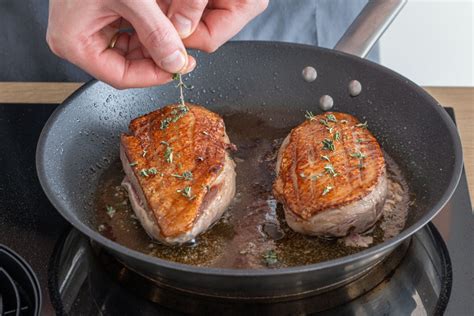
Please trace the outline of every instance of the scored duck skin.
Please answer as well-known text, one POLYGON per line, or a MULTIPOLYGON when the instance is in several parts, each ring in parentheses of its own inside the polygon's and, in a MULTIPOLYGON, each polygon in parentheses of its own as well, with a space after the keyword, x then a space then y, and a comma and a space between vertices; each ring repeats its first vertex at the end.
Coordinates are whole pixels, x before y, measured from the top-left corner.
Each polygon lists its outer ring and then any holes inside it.
POLYGON ((235 195, 235 165, 227 151, 231 146, 222 117, 200 106, 187 104, 185 105, 171 105, 132 120, 129 127, 130 133, 121 135, 120 157, 126 175, 122 184, 127 189, 132 207, 142 225, 148 234, 153 238, 167 244, 181 244, 192 240, 219 219, 235 195))
POLYGON ((307 114, 308 120, 293 129, 283 142, 278 154, 276 169, 277 176, 273 189, 276 199, 283 204, 287 223, 294 230, 304 234, 317 236, 340 237, 353 233, 363 233, 374 225, 380 217, 387 193, 387 173, 383 153, 377 141, 367 128, 367 124, 359 122, 354 116, 342 113, 329 112, 315 116, 310 113, 307 114))

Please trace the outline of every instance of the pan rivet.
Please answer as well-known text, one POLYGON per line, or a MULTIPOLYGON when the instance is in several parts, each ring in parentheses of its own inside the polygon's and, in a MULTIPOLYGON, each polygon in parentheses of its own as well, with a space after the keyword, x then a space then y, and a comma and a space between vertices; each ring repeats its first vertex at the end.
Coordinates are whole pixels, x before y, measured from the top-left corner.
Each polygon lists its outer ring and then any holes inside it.
POLYGON ((317 76, 317 72, 315 68, 310 66, 306 66, 302 71, 302 75, 305 81, 310 82, 316 80, 317 76))
POLYGON ((319 105, 321 109, 321 110, 326 111, 330 110, 333 106, 334 102, 332 97, 328 95, 323 95, 319 100, 319 105))
POLYGON ((351 80, 349 83, 348 87, 349 91, 349 94, 354 97, 359 95, 361 93, 362 87, 360 82, 356 80, 351 80))

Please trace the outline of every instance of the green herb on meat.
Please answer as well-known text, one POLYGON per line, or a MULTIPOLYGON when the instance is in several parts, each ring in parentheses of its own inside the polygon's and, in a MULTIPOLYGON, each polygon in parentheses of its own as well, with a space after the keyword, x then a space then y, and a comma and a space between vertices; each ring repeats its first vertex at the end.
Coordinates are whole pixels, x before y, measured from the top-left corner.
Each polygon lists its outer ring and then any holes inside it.
POLYGON ((162 141, 160 143, 166 146, 165 153, 164 152, 164 157, 166 162, 171 163, 173 162, 173 150, 171 146, 168 142, 162 141))
POLYGON ((337 122, 337 121, 336 117, 332 114, 327 114, 329 115, 326 115, 327 120, 333 122, 337 122))
POLYGON ((133 167, 138 165, 138 162, 135 161, 135 162, 130 163, 129 166, 133 167))
POLYGON ((322 196, 324 196, 330 192, 333 188, 333 187, 329 185, 325 187, 322 193, 322 196))
POLYGON ((172 174, 171 176, 181 179, 186 180, 184 181, 189 181, 193 180, 193 175, 191 171, 186 171, 181 174, 172 174))
POLYGON ((276 251, 272 249, 273 250, 269 250, 264 253, 263 253, 262 257, 264 262, 267 266, 272 266, 278 263, 278 259, 276 251))
POLYGON ((176 191, 190 200, 192 200, 196 197, 192 195, 192 188, 190 186, 186 186, 186 187, 182 189, 179 189, 176 191))
POLYGON ((334 145, 333 140, 327 139, 327 138, 322 141, 323 147, 323 149, 328 150, 334 151, 335 149, 334 145))
POLYGON ((321 159, 328 161, 330 161, 329 157, 327 155, 323 155, 322 154, 321 159))
POLYGON ((364 128, 362 129, 367 129, 368 127, 368 123, 366 120, 364 123, 360 123, 355 125, 357 127, 364 128))
POLYGON ((111 218, 113 218, 114 214, 115 216, 116 210, 114 207, 108 205, 107 207, 106 205, 106 211, 107 215, 111 218))
POLYGON ((168 117, 166 118, 162 120, 161 119, 160 125, 160 129, 162 130, 168 128, 169 125, 171 121, 171 119, 172 118, 168 117))
POLYGON ((354 152, 356 153, 351 153, 350 156, 355 158, 362 159, 366 158, 366 157, 363 153, 359 152, 354 152))
POLYGON ((306 111, 305 113, 305 117, 306 119, 311 121, 314 120, 315 116, 311 111, 306 111))
POLYGON ((319 122, 321 124, 328 128, 330 127, 328 121, 324 119, 320 119, 319 122))
POLYGON ((324 168, 326 172, 327 173, 332 176, 335 177, 339 174, 335 171, 335 170, 332 164, 326 164, 324 168))
POLYGON ((333 137, 335 141, 338 141, 340 138, 340 134, 341 133, 337 132, 333 135, 335 136, 333 137))
POLYGON ((158 172, 156 168, 154 167, 150 168, 149 168, 147 172, 149 173, 147 174, 151 174, 155 175, 159 173, 158 172))

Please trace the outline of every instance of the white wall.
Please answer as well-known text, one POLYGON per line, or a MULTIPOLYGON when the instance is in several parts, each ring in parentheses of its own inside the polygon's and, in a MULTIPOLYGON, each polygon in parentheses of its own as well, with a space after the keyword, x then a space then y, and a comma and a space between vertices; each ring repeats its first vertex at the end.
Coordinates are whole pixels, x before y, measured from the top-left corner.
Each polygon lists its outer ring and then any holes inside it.
POLYGON ((474 0, 408 0, 407 4, 380 40, 380 59, 382 64, 400 73, 420 85, 429 86, 474 86, 473 56, 474 52, 473 30, 474 0))

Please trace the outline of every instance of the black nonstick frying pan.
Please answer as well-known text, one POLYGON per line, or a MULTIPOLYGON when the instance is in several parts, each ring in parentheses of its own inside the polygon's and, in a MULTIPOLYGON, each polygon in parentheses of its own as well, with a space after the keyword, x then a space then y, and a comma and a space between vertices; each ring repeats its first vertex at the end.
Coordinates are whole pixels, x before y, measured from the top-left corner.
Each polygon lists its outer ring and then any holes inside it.
MULTIPOLYGON (((303 121, 305 110, 320 113, 318 102, 321 95, 330 94, 334 100, 334 111, 347 112, 369 123, 369 127, 384 149, 402 168, 415 202, 411 207, 405 229, 397 236, 376 246, 342 258, 311 265, 279 269, 248 270, 205 268, 180 264, 145 255, 107 239, 97 231, 93 201, 101 171, 117 158, 119 153, 119 135, 126 130, 130 120, 165 105, 176 102, 178 94, 174 84, 151 88, 119 91, 102 82, 92 81, 80 88, 55 111, 44 128, 37 149, 37 167, 41 183, 48 197, 60 213, 76 228, 109 251, 130 268, 142 274, 152 277, 166 287, 207 296, 235 299, 269 300, 297 298, 340 284, 363 273, 386 256, 401 243, 429 222, 450 198, 458 182, 462 167, 462 150, 456 127, 440 105, 422 89, 407 79, 379 65, 346 53, 302 45, 267 42, 234 42, 225 45, 213 54, 192 52, 198 62, 196 70, 185 78, 195 87, 185 93, 188 100, 221 114, 240 112, 251 113, 270 125, 278 128, 297 125, 303 121), (349 96, 347 85, 352 78, 362 82, 362 93, 356 97, 349 96), (303 80, 301 73, 307 65, 317 69, 317 79, 309 83, 303 80)), ((371 44, 381 33, 380 28, 387 25, 387 15, 393 17, 405 1, 376 1, 370 3, 351 28, 336 48, 364 56, 371 44), (377 32, 366 28, 378 24, 377 32)))

